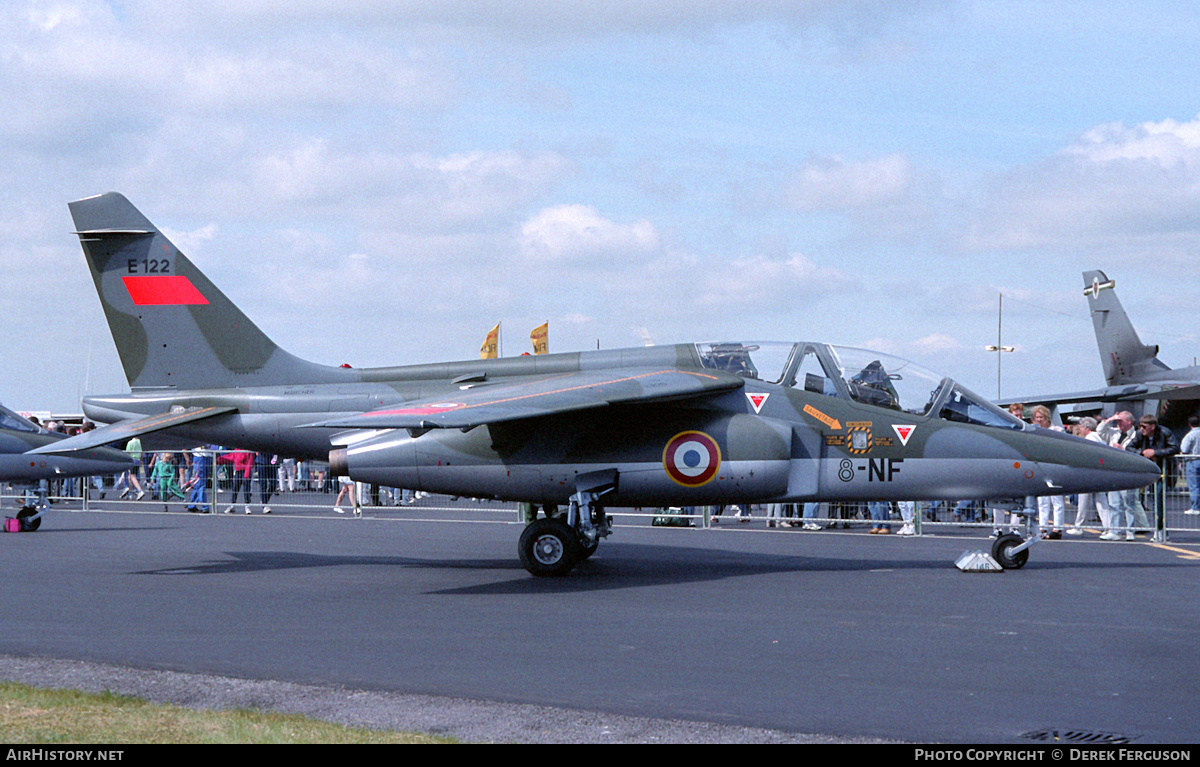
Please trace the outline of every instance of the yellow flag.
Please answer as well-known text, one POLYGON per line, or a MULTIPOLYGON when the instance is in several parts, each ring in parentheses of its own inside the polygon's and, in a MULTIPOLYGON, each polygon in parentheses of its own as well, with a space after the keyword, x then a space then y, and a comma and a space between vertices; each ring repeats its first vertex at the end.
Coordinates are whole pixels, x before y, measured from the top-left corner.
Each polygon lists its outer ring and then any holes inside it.
POLYGON ((535 355, 544 354, 548 354, 548 321, 532 331, 530 337, 533 347, 535 355))
POLYGON ((480 359, 490 359, 498 357, 498 343, 500 328, 499 322, 487 335, 483 344, 480 350, 480 359))

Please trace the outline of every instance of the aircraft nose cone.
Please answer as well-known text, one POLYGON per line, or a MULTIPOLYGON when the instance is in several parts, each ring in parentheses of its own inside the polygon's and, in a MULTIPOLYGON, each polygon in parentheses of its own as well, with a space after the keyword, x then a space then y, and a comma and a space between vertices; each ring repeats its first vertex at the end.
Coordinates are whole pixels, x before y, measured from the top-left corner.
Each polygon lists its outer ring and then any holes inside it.
POLYGON ((1141 482, 1142 486, 1158 479, 1161 475, 1161 469, 1152 461, 1147 459, 1140 455, 1121 450, 1113 450, 1114 456, 1105 455, 1100 459, 1103 465, 1116 471, 1129 474, 1131 478, 1141 482))
POLYGON ((1097 444, 1093 449, 1074 455, 1071 459, 1046 468, 1046 474, 1055 486, 1061 486, 1064 493, 1087 493, 1134 489, 1146 486, 1158 480, 1162 474, 1159 467, 1153 462, 1139 455, 1097 444))
POLYGON ((1162 478, 1162 470, 1151 461, 1140 456, 1132 456, 1138 461, 1129 471, 1139 477, 1140 487, 1147 485, 1162 478))

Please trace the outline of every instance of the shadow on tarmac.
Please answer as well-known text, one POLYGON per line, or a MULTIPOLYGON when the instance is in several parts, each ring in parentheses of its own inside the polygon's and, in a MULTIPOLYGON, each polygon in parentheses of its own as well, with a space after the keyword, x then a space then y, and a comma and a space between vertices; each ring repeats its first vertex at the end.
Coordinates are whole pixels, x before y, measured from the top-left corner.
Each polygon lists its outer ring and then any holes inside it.
MULTIPOLYGON (((140 571, 133 574, 163 576, 198 576, 340 567, 384 567, 409 569, 511 573, 513 579, 438 590, 429 593, 471 595, 573 593, 717 581, 737 577, 799 572, 824 573, 834 572, 901 571, 952 571, 955 565, 943 557, 899 560, 887 559, 777 555, 749 552, 733 552, 682 546, 656 546, 631 543, 607 544, 600 555, 580 564, 565 578, 539 578, 528 575, 514 558, 478 559, 436 559, 398 556, 327 555, 300 552, 260 551, 226 551, 227 559, 193 565, 140 571)), ((1104 561, 1055 561, 1045 559, 1028 564, 1024 570, 1036 571, 1140 569, 1188 565, 1170 561, 1139 563, 1104 561)))

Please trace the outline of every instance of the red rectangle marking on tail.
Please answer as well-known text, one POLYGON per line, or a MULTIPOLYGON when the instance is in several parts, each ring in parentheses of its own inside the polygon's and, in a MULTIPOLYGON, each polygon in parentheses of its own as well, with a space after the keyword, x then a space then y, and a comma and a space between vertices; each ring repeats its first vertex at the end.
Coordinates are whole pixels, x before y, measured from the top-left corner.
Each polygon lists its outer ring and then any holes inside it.
POLYGON ((170 275, 160 275, 156 276, 126 276, 122 277, 129 294, 135 305, 198 305, 209 304, 207 300, 186 276, 170 275))

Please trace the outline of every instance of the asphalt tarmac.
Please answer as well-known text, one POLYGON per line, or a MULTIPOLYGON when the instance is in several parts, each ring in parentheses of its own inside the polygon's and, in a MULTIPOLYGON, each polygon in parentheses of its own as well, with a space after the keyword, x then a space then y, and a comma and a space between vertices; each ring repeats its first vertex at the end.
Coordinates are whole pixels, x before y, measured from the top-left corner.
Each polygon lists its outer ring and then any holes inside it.
POLYGON ((715 529, 655 528, 638 518, 623 526, 566 579, 533 579, 516 562, 517 525, 510 512, 489 513, 462 502, 461 514, 414 508, 365 511, 362 518, 335 515, 328 506, 226 515, 149 512, 50 511, 38 532, 0 535, 0 570, 7 586, 0 626, 0 678, 119 691, 196 706, 263 706, 360 724, 427 730, 476 741, 557 742, 763 742, 824 740, 1026 744, 1086 737, 1090 742, 1183 743, 1200 741, 1197 717, 1200 545, 1181 537, 1167 545, 1101 542, 1093 535, 1036 544, 1025 569, 995 574, 968 574, 953 567, 963 550, 988 548, 985 529, 906 538, 865 534, 866 529, 812 532, 725 521, 715 529))

